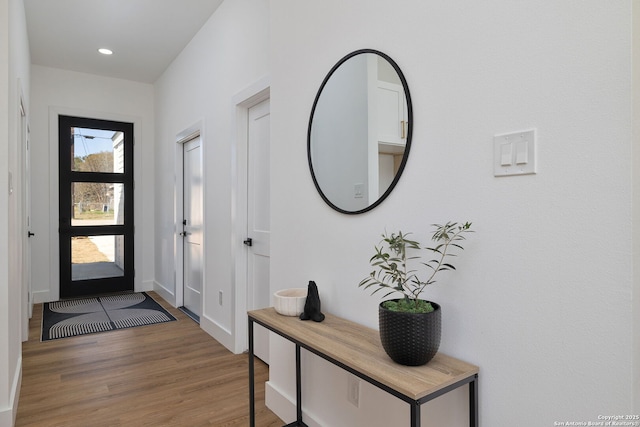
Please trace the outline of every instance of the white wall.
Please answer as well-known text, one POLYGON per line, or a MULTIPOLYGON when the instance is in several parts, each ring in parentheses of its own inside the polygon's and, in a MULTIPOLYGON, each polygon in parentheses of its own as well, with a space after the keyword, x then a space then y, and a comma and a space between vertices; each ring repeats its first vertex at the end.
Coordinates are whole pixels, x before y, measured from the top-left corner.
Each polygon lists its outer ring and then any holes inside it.
POLYGON ((31 129, 32 155, 32 231, 36 234, 33 238, 32 264, 39 267, 33 269, 32 279, 35 303, 58 300, 59 292, 58 217, 57 114, 71 115, 134 123, 134 177, 136 184, 134 197, 135 245, 134 261, 136 270, 135 291, 151 290, 153 286, 154 262, 153 254, 154 240, 154 162, 147 160, 153 158, 154 129, 153 124, 153 85, 57 69, 34 65, 32 69, 32 125, 31 129))
POLYGON ((20 134, 20 116, 19 109, 21 93, 28 113, 30 59, 23 0, 1 0, 0 5, 0 92, 7 95, 0 97, 0 189, 0 226, 2 237, 0 247, 0 427, 11 426, 15 418, 18 400, 22 368, 21 355, 22 294, 22 250, 24 236, 22 226, 22 197, 23 181, 22 176, 20 134), (11 183, 7 180, 11 175, 11 183))
MULTIPOLYGON (((633 225, 640 224, 640 72, 640 44, 635 41, 640 40, 640 0, 633 0, 633 7, 633 68, 633 168, 633 225)), ((634 362, 633 379, 634 377, 633 393, 634 413, 640 413, 640 257, 636 255, 640 253, 640 227, 634 226, 633 231, 634 272, 633 277, 633 300, 632 304, 634 311, 633 322, 633 347, 632 355, 634 362)))
POLYGON ((176 183, 181 161, 177 135, 194 126, 202 131, 202 144, 204 187, 204 225, 205 229, 202 327, 230 349, 235 348, 235 267, 234 249, 244 236, 235 235, 231 190, 235 168, 236 107, 232 99, 246 88, 263 79, 268 73, 268 4, 268 0, 236 0, 224 2, 155 84, 156 161, 155 242, 155 287, 167 300, 176 303, 176 267, 178 248, 177 226, 181 220, 176 213, 176 183), (218 304, 219 291, 223 292, 223 305, 218 304))
MULTIPOLYGON (((271 1, 272 148, 272 292, 284 284, 317 281, 324 310, 377 328, 377 299, 356 288, 369 269, 367 262, 382 231, 399 229, 426 236, 432 222, 471 220, 477 232, 468 241, 455 274, 443 279, 425 295, 443 306, 442 351, 480 366, 480 425, 489 426, 517 425, 535 427, 553 425, 554 421, 596 420, 599 414, 633 414, 632 389, 632 344, 631 137, 631 2, 569 1, 427 2, 370 0, 307 2, 276 0, 271 1), (335 62, 348 52, 362 48, 378 49, 390 55, 402 69, 410 87, 414 110, 414 140, 405 171, 392 195, 375 210, 360 216, 339 215, 324 204, 315 190, 307 166, 305 140, 309 113, 318 85, 335 62), (493 135, 532 128, 537 128, 538 174, 499 179, 493 176, 493 135)), ((346 375, 313 357, 304 355, 305 409, 320 425, 403 425, 409 416, 409 408, 363 385, 359 410, 346 404, 346 375)), ((278 398, 294 396, 291 347, 275 342, 271 352, 270 405, 288 421, 294 412, 278 398)), ((429 404, 430 420, 422 425, 465 426, 466 390, 429 404)))

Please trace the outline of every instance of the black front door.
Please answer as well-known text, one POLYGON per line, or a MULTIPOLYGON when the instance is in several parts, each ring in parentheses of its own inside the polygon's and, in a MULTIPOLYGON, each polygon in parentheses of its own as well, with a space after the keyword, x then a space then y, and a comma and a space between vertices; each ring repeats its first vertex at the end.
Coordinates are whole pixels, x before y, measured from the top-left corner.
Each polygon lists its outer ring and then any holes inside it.
POLYGON ((94 119, 59 116, 59 231, 60 253, 60 298, 66 298, 133 290, 134 279, 133 174, 133 124, 94 119))

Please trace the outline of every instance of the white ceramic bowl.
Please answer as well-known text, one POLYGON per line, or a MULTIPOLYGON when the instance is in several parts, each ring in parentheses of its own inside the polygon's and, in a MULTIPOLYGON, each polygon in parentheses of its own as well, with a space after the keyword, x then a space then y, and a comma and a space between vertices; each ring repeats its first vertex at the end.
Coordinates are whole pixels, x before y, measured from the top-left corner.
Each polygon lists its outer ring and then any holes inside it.
POLYGON ((279 314, 287 316, 299 316, 304 310, 307 294, 307 288, 291 288, 278 291, 274 293, 274 308, 279 314))

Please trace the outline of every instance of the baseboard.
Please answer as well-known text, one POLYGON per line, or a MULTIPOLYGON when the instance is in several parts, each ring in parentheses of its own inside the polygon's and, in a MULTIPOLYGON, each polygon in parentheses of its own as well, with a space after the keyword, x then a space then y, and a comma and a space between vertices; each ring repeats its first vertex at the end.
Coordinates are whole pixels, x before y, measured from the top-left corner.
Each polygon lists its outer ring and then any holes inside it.
POLYGON ((156 283, 152 280, 146 280, 148 281, 144 281, 140 282, 139 289, 134 290, 137 292, 146 292, 153 291, 154 289, 154 283, 156 283))
POLYGON ((17 364, 16 371, 11 392, 11 400, 13 409, 12 420, 14 425, 17 414, 20 392, 21 388, 22 372, 22 355, 18 359, 17 364))
POLYGON ((239 354, 234 352, 235 342, 234 338, 231 332, 225 328, 220 325, 216 322, 203 314, 200 317, 200 324, 201 328, 224 346, 230 351, 239 354))
POLYGON ((11 393, 9 397, 9 406, 4 410, 0 410, 0 427, 10 427, 14 426, 17 414, 20 391, 22 376, 22 357, 19 357, 18 359, 15 373, 11 388, 11 393))
MULTIPOLYGON (((235 342, 232 332, 223 327, 213 320, 204 315, 200 315, 200 327, 211 336, 232 352, 238 354, 240 353, 234 352, 235 342)), ((153 281, 153 290, 160 295, 163 299, 174 307, 177 307, 176 300, 176 296, 174 292, 156 281, 153 281)))
MULTIPOLYGON (((295 399, 287 395, 275 386, 270 380, 265 383, 265 403, 268 408, 282 420, 288 423, 296 420, 296 406, 295 399)), ((317 421, 314 417, 303 410, 303 422, 309 427, 322 427, 322 424, 317 421)))
POLYGON ((159 294, 165 301, 174 307, 177 307, 175 293, 162 285, 156 281, 153 281, 152 290, 159 294))
POLYGON ((5 409, 7 410, 0 410, 0 427, 10 427, 14 426, 15 422, 14 420, 13 411, 9 409, 5 409))
POLYGON ((43 291, 36 291, 32 292, 33 303, 35 304, 39 303, 50 302, 50 292, 47 290, 43 291))

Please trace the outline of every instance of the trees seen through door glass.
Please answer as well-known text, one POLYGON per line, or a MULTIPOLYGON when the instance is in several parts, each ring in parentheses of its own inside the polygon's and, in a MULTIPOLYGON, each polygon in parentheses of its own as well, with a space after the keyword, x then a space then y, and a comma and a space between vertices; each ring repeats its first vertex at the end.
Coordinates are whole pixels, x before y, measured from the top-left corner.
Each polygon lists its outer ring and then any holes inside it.
POLYGON ((121 183, 95 182, 72 182, 71 195, 71 209, 72 215, 71 226, 114 225, 124 225, 125 197, 125 186, 121 183))
POLYGON ((124 173, 124 133, 119 131, 106 130, 72 127, 72 152, 73 160, 71 163, 71 170, 79 172, 124 173))

